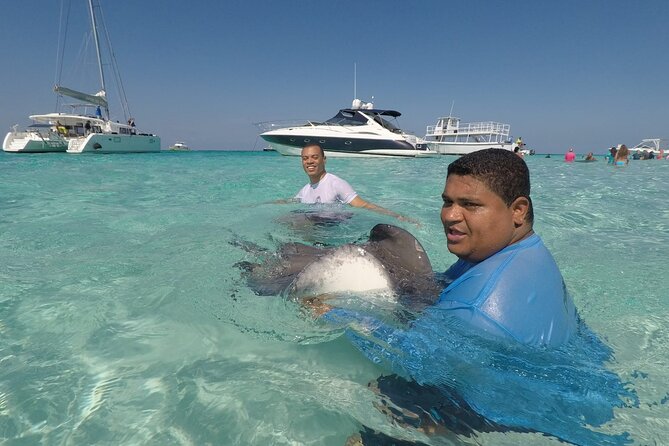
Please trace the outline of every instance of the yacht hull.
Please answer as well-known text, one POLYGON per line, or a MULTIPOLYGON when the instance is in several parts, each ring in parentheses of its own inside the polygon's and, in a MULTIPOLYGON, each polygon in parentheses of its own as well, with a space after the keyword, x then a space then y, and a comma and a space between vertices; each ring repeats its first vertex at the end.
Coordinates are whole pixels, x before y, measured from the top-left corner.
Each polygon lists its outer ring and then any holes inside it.
POLYGON ((261 136, 271 147, 282 155, 291 156, 300 156, 302 148, 309 143, 319 144, 324 149, 326 156, 334 157, 385 156, 420 156, 420 152, 428 152, 424 149, 418 149, 408 141, 402 140, 375 139, 369 138, 354 138, 328 137, 297 135, 270 135, 265 134, 261 136))
POLYGON ((67 141, 60 139, 56 139, 45 137, 26 132, 8 132, 4 138, 2 148, 5 152, 16 153, 36 153, 59 152, 65 152, 67 149, 67 141))
POLYGON ((147 153, 160 152, 160 137, 152 135, 134 135, 116 134, 94 133, 87 136, 70 139, 66 153, 147 153))
POLYGON ((484 142, 480 143, 472 142, 465 143, 439 142, 429 141, 426 143, 430 150, 443 155, 463 155, 477 151, 490 148, 495 148, 513 151, 514 144, 488 143, 484 142))

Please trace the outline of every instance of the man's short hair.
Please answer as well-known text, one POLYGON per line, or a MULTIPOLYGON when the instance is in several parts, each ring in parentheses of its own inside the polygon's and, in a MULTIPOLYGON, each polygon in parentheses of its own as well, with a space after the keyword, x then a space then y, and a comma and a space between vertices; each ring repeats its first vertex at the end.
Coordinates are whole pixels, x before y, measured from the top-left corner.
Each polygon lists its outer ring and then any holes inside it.
POLYGON ((534 219, 532 202, 530 196, 530 177, 529 170, 525 161, 509 150, 489 148, 466 154, 453 162, 448 166, 447 177, 451 175, 472 176, 486 185, 491 191, 497 195, 509 206, 519 197, 525 197, 530 201, 526 219, 531 225, 534 219))
POLYGON ((324 149, 318 144, 314 143, 310 143, 306 145, 301 149, 303 150, 309 147, 317 147, 320 151, 323 158, 325 157, 324 149))

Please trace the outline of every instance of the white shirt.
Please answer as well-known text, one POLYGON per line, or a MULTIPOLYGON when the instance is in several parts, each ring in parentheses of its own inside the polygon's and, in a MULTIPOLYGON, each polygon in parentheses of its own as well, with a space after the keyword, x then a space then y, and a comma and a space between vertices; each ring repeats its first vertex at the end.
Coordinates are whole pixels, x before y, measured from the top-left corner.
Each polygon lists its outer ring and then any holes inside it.
POLYGON ((326 173, 322 179, 317 183, 313 184, 309 183, 302 188, 295 197, 301 202, 310 204, 317 203, 335 203, 337 202, 347 204, 351 202, 357 195, 351 186, 344 180, 330 173, 326 173))

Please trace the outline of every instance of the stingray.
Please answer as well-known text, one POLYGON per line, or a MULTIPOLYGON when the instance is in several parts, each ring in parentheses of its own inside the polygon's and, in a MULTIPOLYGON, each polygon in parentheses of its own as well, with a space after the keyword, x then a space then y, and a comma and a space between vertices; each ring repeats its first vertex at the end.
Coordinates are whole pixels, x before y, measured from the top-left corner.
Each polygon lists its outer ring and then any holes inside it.
POLYGON ((436 278, 427 254, 418 240, 406 230, 390 224, 378 224, 371 229, 367 242, 334 247, 320 247, 297 243, 288 243, 281 245, 276 253, 266 257, 262 263, 241 262, 236 265, 243 269, 249 286, 258 295, 285 295, 296 298, 338 293, 354 293, 359 294, 385 292, 407 305, 425 306, 434 303, 443 287, 436 278))

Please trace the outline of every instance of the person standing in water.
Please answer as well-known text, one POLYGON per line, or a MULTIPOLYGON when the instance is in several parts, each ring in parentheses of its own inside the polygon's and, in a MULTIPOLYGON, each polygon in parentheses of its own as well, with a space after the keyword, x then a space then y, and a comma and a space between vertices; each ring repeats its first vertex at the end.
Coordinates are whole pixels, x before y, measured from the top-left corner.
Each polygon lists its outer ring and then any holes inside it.
POLYGON ((565 155, 565 161, 569 163, 573 162, 575 160, 576 156, 573 149, 571 147, 565 155))
POLYGON ((326 158, 323 148, 317 144, 309 144, 302 149, 301 154, 302 166, 310 181, 295 195, 294 199, 302 203, 314 204, 337 203, 347 204, 354 207, 363 208, 394 217, 401 221, 417 223, 417 221, 404 216, 362 199, 346 181, 339 177, 326 171, 326 158))
POLYGON ((616 153, 614 165, 619 166, 626 166, 629 162, 629 150, 626 146, 625 144, 622 144, 616 153))

